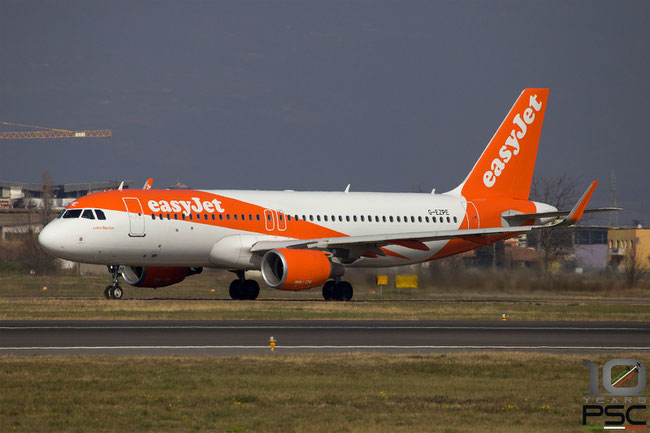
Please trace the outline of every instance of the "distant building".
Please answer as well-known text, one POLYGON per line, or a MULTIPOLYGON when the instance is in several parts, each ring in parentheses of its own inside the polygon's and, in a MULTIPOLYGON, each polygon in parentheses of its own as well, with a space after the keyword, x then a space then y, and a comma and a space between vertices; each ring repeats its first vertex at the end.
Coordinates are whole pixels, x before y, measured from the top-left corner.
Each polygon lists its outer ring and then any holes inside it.
MULTIPOLYGON (((0 181, 0 209, 42 208, 42 203, 43 185, 40 183, 22 183, 16 182, 0 181)), ((56 209, 62 209, 76 199, 92 193, 117 189, 121 182, 117 181, 108 181, 104 182, 98 182, 67 184, 52 185, 52 197, 53 201, 52 206, 56 209)), ((125 180, 123 188, 128 189, 132 182, 125 180)))
POLYGON ((574 226, 572 236, 573 251, 577 268, 586 269, 601 269, 606 267, 607 261, 607 239, 609 227, 603 226, 574 226))
POLYGON ((610 266, 617 267, 622 265, 626 256, 631 253, 632 249, 636 247, 636 251, 637 259, 642 267, 650 268, 650 228, 617 228, 608 230, 608 252, 607 261, 610 266))

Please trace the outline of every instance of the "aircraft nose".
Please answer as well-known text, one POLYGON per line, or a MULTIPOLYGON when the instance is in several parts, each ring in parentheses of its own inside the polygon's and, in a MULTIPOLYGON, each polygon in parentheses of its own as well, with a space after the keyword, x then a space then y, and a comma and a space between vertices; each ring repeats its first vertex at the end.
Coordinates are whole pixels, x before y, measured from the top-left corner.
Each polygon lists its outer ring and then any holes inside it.
POLYGON ((60 230, 59 230, 50 223, 42 229, 38 237, 38 242, 43 250, 53 255, 62 250, 64 246, 63 240, 63 236, 60 230))

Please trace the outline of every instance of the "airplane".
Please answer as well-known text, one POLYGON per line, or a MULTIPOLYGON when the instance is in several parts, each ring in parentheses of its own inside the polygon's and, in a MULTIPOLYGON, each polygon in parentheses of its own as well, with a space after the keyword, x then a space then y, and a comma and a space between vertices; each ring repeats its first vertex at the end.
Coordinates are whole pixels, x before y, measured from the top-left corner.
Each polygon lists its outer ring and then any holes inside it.
POLYGON ((349 191, 325 192, 218 190, 160 190, 151 188, 152 179, 148 179, 142 190, 116 190, 91 194, 76 200, 42 230, 38 239, 42 248, 51 255, 72 261, 108 265, 112 283, 103 290, 107 299, 122 299, 123 291, 119 283, 120 276, 131 286, 156 288, 176 284, 205 268, 224 268, 237 274, 228 289, 234 300, 254 300, 259 296, 260 284, 244 275, 249 270, 260 270, 265 283, 274 289, 299 291, 321 286, 324 300, 349 301, 353 296, 353 286, 342 278, 349 267, 390 267, 426 262, 464 252, 534 230, 577 223, 585 212, 612 211, 618 208, 585 209, 598 182, 593 181, 572 210, 559 211, 552 205, 528 200, 549 89, 529 88, 522 92, 468 175, 456 188, 445 193, 382 193, 349 191))

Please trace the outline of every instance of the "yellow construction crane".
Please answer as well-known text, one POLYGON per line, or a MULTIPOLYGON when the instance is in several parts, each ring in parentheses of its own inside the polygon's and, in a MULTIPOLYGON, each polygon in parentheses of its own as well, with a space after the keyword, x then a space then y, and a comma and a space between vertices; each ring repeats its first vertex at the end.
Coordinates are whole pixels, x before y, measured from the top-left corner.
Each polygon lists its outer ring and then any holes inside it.
POLYGON ((102 137, 112 137, 112 133, 111 130, 87 130, 75 131, 60 129, 56 129, 36 126, 4 122, 0 121, 0 124, 41 129, 40 131, 3 132, 0 132, 0 139, 25 139, 62 138, 79 138, 102 137))

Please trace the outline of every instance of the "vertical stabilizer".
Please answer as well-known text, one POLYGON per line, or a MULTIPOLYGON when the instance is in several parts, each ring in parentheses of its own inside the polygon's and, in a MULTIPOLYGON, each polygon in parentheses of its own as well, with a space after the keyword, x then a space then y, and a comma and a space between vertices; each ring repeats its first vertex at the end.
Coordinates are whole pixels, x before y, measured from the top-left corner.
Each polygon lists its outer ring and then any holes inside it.
POLYGON ((545 110, 548 98, 549 89, 525 89, 521 94, 500 126, 471 171, 463 183, 450 193, 460 194, 467 198, 479 198, 502 197, 528 200, 545 110))

